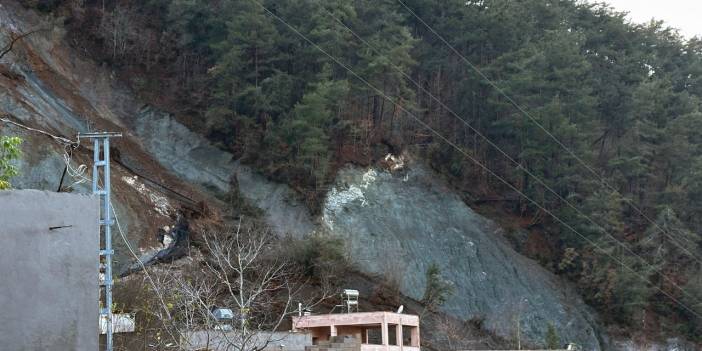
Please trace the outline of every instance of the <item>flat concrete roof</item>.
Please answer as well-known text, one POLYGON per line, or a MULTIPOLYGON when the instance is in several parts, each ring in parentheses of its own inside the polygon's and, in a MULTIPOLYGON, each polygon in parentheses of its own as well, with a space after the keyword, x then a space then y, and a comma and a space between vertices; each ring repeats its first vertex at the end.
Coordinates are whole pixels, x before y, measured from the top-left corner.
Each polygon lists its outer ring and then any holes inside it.
POLYGON ((344 325, 358 325, 381 324, 385 323, 390 324, 400 324, 404 326, 408 326, 419 327, 419 318, 417 315, 401 314, 390 312, 357 312, 355 313, 327 314, 303 316, 293 316, 293 325, 294 329, 301 329, 330 326, 333 325, 337 326, 344 325))

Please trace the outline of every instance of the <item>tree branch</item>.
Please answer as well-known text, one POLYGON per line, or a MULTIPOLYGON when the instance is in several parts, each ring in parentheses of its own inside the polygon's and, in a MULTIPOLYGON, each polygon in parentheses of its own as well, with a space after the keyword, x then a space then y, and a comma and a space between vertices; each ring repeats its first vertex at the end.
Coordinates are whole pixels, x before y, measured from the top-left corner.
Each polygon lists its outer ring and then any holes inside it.
POLYGON ((13 50, 15 44, 21 40, 31 35, 41 31, 45 30, 45 28, 41 28, 33 30, 18 35, 14 33, 10 33, 10 42, 3 47, 0 51, 0 60, 6 55, 13 50))

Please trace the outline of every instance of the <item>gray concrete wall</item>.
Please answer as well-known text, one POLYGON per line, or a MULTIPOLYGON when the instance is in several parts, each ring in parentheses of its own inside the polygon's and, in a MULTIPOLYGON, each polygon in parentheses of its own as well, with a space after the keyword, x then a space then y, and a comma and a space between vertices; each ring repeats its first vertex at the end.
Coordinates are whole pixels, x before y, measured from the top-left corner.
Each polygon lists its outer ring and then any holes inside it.
MULTIPOLYGON (((307 346, 312 346, 312 337, 310 333, 276 332, 261 332, 260 334, 252 336, 251 340, 255 340, 248 345, 261 347, 268 341, 268 345, 262 350, 267 351, 305 351, 307 346)), ((188 345, 187 350, 200 350, 205 348, 216 351, 233 349, 229 340, 235 341, 239 339, 236 333, 218 330, 189 332, 187 343, 188 345)))
POLYGON ((91 196, 30 190, 0 191, 0 348, 4 351, 27 350, 97 350, 98 346, 98 230, 99 200, 91 196), (49 227, 69 226, 51 230, 49 227))

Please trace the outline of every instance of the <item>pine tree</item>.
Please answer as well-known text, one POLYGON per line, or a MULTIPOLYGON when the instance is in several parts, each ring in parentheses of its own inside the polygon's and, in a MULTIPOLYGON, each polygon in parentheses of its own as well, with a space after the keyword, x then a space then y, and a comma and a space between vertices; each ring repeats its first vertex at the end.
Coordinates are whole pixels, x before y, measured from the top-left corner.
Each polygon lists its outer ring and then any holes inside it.
POLYGON ((270 99, 263 93, 262 86, 265 80, 274 75, 279 53, 276 49, 276 43, 279 39, 279 35, 272 21, 258 4, 243 0, 232 0, 222 10, 226 15, 224 22, 226 33, 220 40, 211 44, 212 49, 218 57, 216 64, 211 71, 216 83, 213 93, 215 105, 210 110, 210 118, 223 118, 237 116, 255 121, 263 117, 269 110, 270 99))
POLYGON ((642 249, 646 251, 647 256, 652 258, 652 262, 657 265, 676 262, 690 262, 692 258, 688 256, 686 251, 699 246, 700 242, 700 238, 689 230, 686 227, 680 220, 674 210, 668 206, 664 206, 660 210, 655 222, 648 229, 639 245, 642 249))
POLYGON ((292 114, 292 119, 290 123, 290 127, 286 132, 288 141, 294 148, 294 160, 298 161, 308 173, 318 180, 323 180, 329 170, 330 154, 330 134, 339 120, 338 110, 341 106, 340 103, 348 92, 348 84, 344 81, 323 81, 313 86, 311 91, 304 95, 301 102, 295 105, 292 114))
POLYGON ((547 328, 545 339, 546 348, 549 349, 559 349, 561 345, 560 344, 560 339, 557 333, 556 329, 552 323, 548 323, 547 328))

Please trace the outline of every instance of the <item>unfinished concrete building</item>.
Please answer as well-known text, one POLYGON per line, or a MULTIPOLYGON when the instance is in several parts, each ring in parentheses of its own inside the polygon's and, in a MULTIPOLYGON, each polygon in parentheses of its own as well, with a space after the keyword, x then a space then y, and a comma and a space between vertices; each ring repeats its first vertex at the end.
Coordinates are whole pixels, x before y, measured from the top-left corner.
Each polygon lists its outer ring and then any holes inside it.
POLYGON ((314 315, 306 315, 293 317, 293 330, 311 333, 313 346, 309 350, 323 349, 328 350, 392 351, 420 351, 419 316, 389 312, 356 312, 352 313, 314 315))

